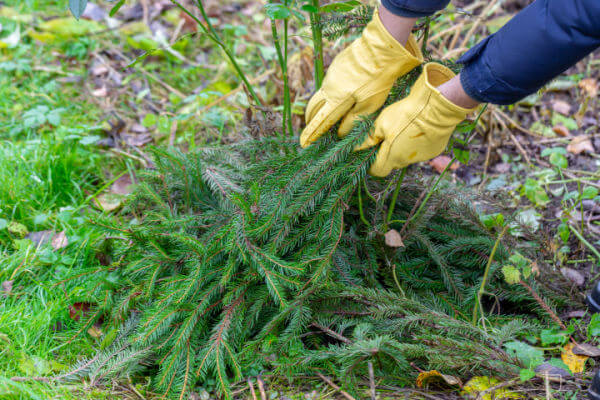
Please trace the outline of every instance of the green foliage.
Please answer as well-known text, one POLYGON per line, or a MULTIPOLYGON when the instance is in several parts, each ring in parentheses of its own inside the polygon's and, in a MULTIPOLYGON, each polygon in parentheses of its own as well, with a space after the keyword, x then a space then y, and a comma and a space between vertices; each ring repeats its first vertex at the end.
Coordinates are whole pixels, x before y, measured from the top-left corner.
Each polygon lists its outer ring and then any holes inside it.
MULTIPOLYGON (((367 361, 378 363, 378 378, 410 381, 415 377, 410 362, 418 362, 421 368, 459 374, 469 373, 517 375, 518 365, 500 346, 532 325, 518 318, 508 322, 489 314, 490 326, 484 329, 468 322, 485 267, 496 238, 481 222, 468 197, 457 196, 454 188, 441 186, 418 218, 412 219, 403 236, 405 247, 394 249, 385 246, 382 229, 390 192, 385 182, 373 179, 366 188, 380 200, 369 204, 365 216, 370 226, 362 224, 354 191, 365 176, 375 150, 352 152, 372 125, 372 119, 365 119, 342 141, 328 137, 300 152, 295 142, 272 138, 243 142, 224 148, 205 148, 186 154, 173 150, 154 149, 156 170, 147 172, 136 195, 127 208, 136 222, 125 229, 116 224, 113 238, 107 242, 114 261, 115 288, 107 301, 103 289, 92 290, 99 312, 109 314, 117 326, 126 320, 118 342, 78 369, 74 376, 85 375, 99 379, 124 377, 149 365, 154 371, 153 385, 168 397, 190 390, 197 383, 215 382, 216 389, 227 396, 231 383, 265 369, 291 376, 319 369, 337 374, 350 392, 367 372, 367 361)), ((509 258, 506 242, 514 240, 509 237, 499 246, 486 291, 495 301, 533 305, 529 295, 518 286, 506 286, 496 272, 509 258)), ((406 181, 390 220, 406 220, 424 188, 421 183, 406 181)))

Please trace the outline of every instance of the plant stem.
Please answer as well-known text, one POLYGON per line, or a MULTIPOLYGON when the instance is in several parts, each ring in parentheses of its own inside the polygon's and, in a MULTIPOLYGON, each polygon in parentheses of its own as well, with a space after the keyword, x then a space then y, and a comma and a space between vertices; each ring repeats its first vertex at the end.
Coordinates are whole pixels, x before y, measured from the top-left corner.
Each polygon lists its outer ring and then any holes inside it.
POLYGON ((402 170, 399 177, 398 178, 395 189, 392 196, 392 200, 388 211, 384 226, 384 230, 386 231, 388 230, 388 226, 393 214, 399 193, 399 190, 403 181, 407 169, 406 167, 402 169, 402 170))
MULTIPOLYGON (((286 65, 279 41, 279 37, 277 31, 276 20, 271 19, 271 28, 273 40, 277 55, 279 65, 281 68, 284 81, 284 94, 287 90, 287 76, 286 65)), ((285 101, 285 93, 284 95, 284 109, 282 119, 282 136, 285 136, 286 132, 287 124, 287 113, 285 101)))
POLYGON ((505 225, 495 242, 487 262, 482 281, 481 285, 477 294, 477 300, 474 306, 472 323, 475 325, 477 321, 478 308, 480 309, 483 317, 483 309, 481 303, 481 299, 485 291, 485 286, 487 282, 492 262, 500 242, 502 238, 507 231, 508 225, 505 225))
POLYGON ((568 224, 568 225, 570 229, 574 234, 597 258, 597 263, 600 263, 600 252, 591 244, 587 241, 579 231, 570 224, 568 224))
POLYGON ((315 88, 317 90, 321 87, 324 75, 323 50, 322 33, 319 9, 319 0, 312 0, 312 5, 318 10, 315 12, 311 12, 310 15, 313 42, 314 60, 314 70, 315 88))
POLYGON ((192 13, 176 0, 169 0, 196 22, 203 32, 208 35, 209 39, 219 46, 225 54, 229 60, 238 75, 242 80, 245 86, 246 86, 254 101, 258 106, 262 106, 260 99, 249 82, 246 76, 240 67, 232 53, 225 45, 211 23, 206 13, 201 0, 197 0, 197 4, 206 23, 208 28, 192 13))
POLYGON ((370 228, 372 226, 371 225, 366 218, 364 214, 363 207, 362 196, 361 191, 362 193, 362 189, 360 185, 358 185, 358 194, 359 212, 361 220, 366 226, 370 228))
MULTIPOLYGON (((284 21, 284 54, 283 61, 282 70, 284 82, 284 113, 287 113, 287 125, 288 131, 290 136, 294 136, 292 121, 290 91, 289 83, 287 66, 288 60, 288 31, 289 19, 285 18, 284 21)), ((288 1, 286 0, 285 2, 287 6, 288 1)))

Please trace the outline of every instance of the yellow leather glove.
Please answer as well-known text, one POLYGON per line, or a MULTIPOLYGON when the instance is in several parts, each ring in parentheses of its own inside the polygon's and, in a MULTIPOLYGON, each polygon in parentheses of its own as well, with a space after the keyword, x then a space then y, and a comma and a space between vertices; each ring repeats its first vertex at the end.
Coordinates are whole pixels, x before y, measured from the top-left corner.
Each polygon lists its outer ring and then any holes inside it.
POLYGON ((428 160, 440 154, 445 148, 452 133, 458 123, 465 119, 466 115, 476 109, 466 109, 456 105, 445 98, 436 88, 438 86, 453 78, 455 74, 445 66, 435 63, 429 63, 424 66, 423 72, 411 89, 407 97, 385 108, 375 121, 374 129, 364 143, 356 149, 360 150, 374 146, 382 142, 377 154, 376 159, 368 172, 372 175, 382 177, 387 175, 394 169, 398 169, 417 162, 428 160))
POLYGON ((300 137, 301 146, 306 147, 315 141, 344 116, 337 135, 343 136, 351 130, 353 122, 361 115, 366 115, 374 112, 382 106, 390 90, 397 79, 423 62, 423 57, 414 37, 411 35, 405 47, 392 37, 383 25, 376 11, 360 37, 334 59, 324 79, 322 87, 309 101, 305 115, 307 125, 300 137))

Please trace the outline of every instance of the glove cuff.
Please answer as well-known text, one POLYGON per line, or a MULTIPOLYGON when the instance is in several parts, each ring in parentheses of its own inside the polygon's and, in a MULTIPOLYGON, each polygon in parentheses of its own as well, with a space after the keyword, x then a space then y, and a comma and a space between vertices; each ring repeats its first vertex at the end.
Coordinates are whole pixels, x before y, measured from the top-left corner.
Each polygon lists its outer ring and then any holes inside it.
POLYGON ((411 96, 421 97, 422 104, 427 104, 427 107, 433 109, 434 113, 428 113, 449 122, 457 124, 463 120, 470 113, 477 110, 478 107, 469 109, 458 106, 449 100, 441 94, 437 87, 456 76, 449 68, 437 63, 432 62, 426 64, 421 75, 411 89, 411 96))
POLYGON ((397 66, 399 71, 397 75, 403 75, 422 63, 424 59, 421 50, 416 41, 415 37, 411 33, 405 47, 393 37, 384 26, 379 16, 378 10, 375 10, 372 19, 363 31, 362 38, 367 46, 371 48, 375 53, 376 59, 375 61, 382 64, 388 64, 397 66))

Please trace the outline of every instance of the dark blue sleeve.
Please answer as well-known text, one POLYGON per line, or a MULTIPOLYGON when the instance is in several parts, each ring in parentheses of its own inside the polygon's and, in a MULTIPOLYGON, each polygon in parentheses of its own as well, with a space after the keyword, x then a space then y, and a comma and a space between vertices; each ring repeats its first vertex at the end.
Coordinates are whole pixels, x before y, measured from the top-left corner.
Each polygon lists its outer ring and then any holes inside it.
POLYGON ((496 33, 486 38, 461 57, 458 62, 465 64, 460 78, 466 93, 476 100, 498 104, 510 104, 538 90, 547 82, 561 73, 600 46, 600 0, 537 0, 520 12, 496 33))
POLYGON ((445 8, 451 0, 381 0, 382 5, 392 13, 400 16, 413 18, 429 16, 436 12, 445 8))

